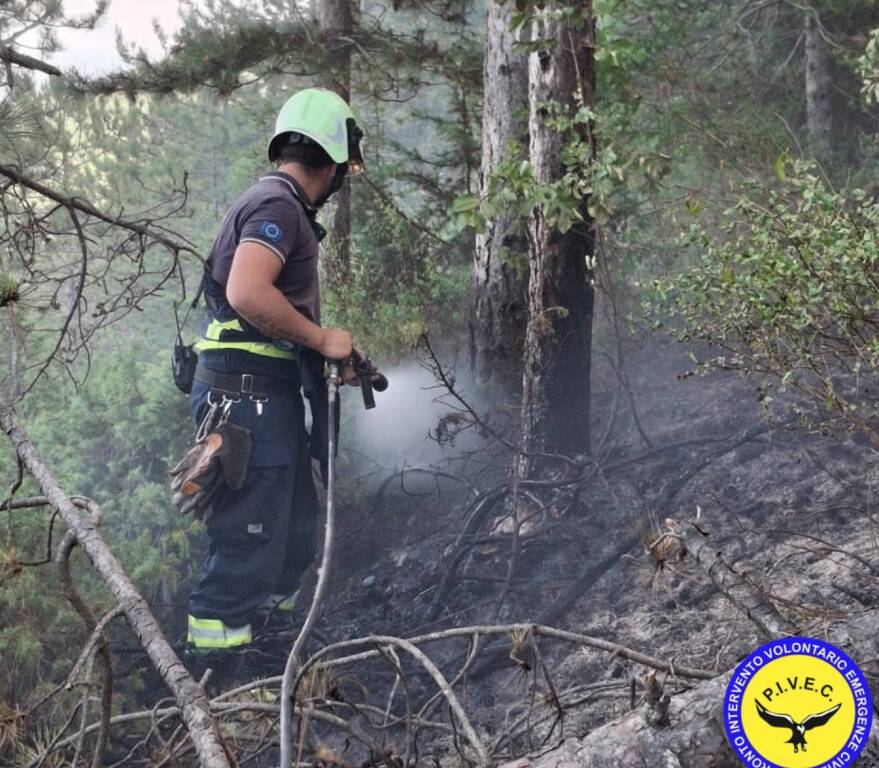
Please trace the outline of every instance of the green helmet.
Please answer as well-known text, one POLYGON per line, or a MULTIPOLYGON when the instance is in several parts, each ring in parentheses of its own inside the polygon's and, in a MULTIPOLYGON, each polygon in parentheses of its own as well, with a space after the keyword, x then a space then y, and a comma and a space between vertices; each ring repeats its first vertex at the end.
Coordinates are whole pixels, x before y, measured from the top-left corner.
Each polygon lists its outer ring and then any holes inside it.
POLYGON ((274 161, 282 144, 292 138, 296 141, 312 141, 321 147, 336 164, 348 164, 349 173, 360 173, 364 166, 359 144, 364 132, 359 128, 354 112, 342 97, 332 91, 321 88, 309 88, 298 92, 288 99, 279 112, 276 122, 275 131, 268 148, 269 161, 274 161))

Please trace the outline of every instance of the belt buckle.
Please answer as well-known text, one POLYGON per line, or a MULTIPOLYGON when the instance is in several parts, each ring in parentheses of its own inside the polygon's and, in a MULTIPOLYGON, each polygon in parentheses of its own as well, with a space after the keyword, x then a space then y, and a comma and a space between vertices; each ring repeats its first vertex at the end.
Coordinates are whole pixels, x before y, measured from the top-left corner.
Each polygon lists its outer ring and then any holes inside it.
POLYGON ((253 393, 253 376, 247 373, 241 374, 241 392, 248 395, 253 393))

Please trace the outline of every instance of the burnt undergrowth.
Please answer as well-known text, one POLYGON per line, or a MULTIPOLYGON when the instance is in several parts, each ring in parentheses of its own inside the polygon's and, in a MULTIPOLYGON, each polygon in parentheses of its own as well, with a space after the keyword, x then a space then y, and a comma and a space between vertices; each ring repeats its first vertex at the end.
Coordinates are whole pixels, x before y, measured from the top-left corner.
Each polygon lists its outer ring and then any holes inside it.
MULTIPOLYGON (((456 441, 444 451, 417 454, 410 445, 396 465, 353 446, 342 458, 338 532, 329 598, 303 655, 295 683, 294 751, 301 764, 351 766, 477 765, 571 754, 589 734, 639 711, 647 729, 668 733, 681 725, 675 702, 715 681, 770 634, 793 631, 830 639, 848 648, 871 679, 879 672, 875 608, 879 587, 875 493, 879 478, 874 450, 857 435, 827 436, 804 431, 795 419, 769 419, 751 380, 720 375, 682 379, 687 360, 672 347, 630 358, 631 397, 611 379, 596 388, 593 453, 557 462, 535 480, 513 480, 509 471, 515 445, 504 421, 513 408, 480 405, 446 424, 456 441)), ((281 674, 298 629, 261 638, 256 666, 212 692, 211 713, 220 721, 226 745, 242 765, 277 765, 281 674)), ((174 704, 160 700, 149 710, 121 714, 109 755, 119 765, 186 765, 193 753, 174 704)), ((680 765, 735 766, 721 733, 702 757, 682 759, 680 765)), ((97 731, 96 724, 53 745, 62 754, 97 731)), ((703 729, 716 729, 709 712, 717 696, 709 690, 703 729)), ((663 764, 647 752, 643 765, 663 764)))
MULTIPOLYGON (((757 388, 747 379, 716 375, 684 380, 677 375, 686 368, 673 349, 632 363, 631 381, 649 448, 613 387, 596 395, 596 434, 608 436, 593 457, 549 471, 543 480, 514 486, 506 472, 511 453, 490 434, 478 449, 428 466, 403 466, 371 474, 372 489, 352 494, 342 513, 342 531, 333 594, 318 630, 327 643, 375 635, 402 637, 428 636, 458 627, 546 624, 641 652, 668 664, 666 670, 653 669, 616 652, 567 642, 519 629, 494 634, 476 631, 430 642, 429 655, 451 681, 495 761, 543 751, 642 706, 652 709, 657 727, 667 727, 667 698, 699 684, 677 671, 684 666, 721 675, 765 639, 763 628, 714 583, 675 531, 683 525, 699 533, 732 573, 742 575, 753 596, 800 630, 823 638, 873 612, 879 590, 874 491, 879 478, 873 449, 857 435, 837 437, 810 434, 791 421, 765 420, 757 388)), ((440 707, 434 680, 416 661, 379 657, 338 678, 336 694, 348 707, 435 714, 440 707)), ((405 758, 405 716, 364 720, 387 750, 383 757, 352 750, 335 756, 347 764, 405 758)), ((455 755, 458 735, 424 721, 417 729, 420 760, 455 755)), ((877 672, 876 658, 863 658, 868 676, 877 672)), ((332 742, 331 727, 315 723, 316 731, 332 742)))

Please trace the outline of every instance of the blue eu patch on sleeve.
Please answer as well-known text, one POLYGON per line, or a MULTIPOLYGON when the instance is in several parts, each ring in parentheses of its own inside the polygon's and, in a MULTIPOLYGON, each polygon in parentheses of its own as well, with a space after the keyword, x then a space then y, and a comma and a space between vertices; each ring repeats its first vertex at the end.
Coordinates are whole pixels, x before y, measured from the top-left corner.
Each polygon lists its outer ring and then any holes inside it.
POLYGON ((274 243, 279 243, 283 236, 283 228, 277 223, 269 221, 265 221, 260 225, 259 234, 268 240, 274 243))

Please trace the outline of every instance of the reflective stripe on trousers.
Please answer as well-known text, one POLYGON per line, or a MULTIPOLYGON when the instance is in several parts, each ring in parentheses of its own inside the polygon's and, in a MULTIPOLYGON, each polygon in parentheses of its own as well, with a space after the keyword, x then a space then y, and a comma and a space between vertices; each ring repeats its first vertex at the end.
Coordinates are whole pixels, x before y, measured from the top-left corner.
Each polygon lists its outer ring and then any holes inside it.
POLYGON ((217 649, 230 648, 251 643, 252 639, 251 624, 240 627, 228 627, 222 621, 215 619, 204 619, 196 617, 190 614, 188 618, 188 631, 187 638, 188 642, 198 649, 217 649))
POLYGON ((287 595, 276 593, 270 594, 268 598, 260 605, 260 609, 266 611, 270 611, 274 610, 286 612, 290 612, 294 610, 296 601, 299 593, 298 588, 293 594, 287 595))

